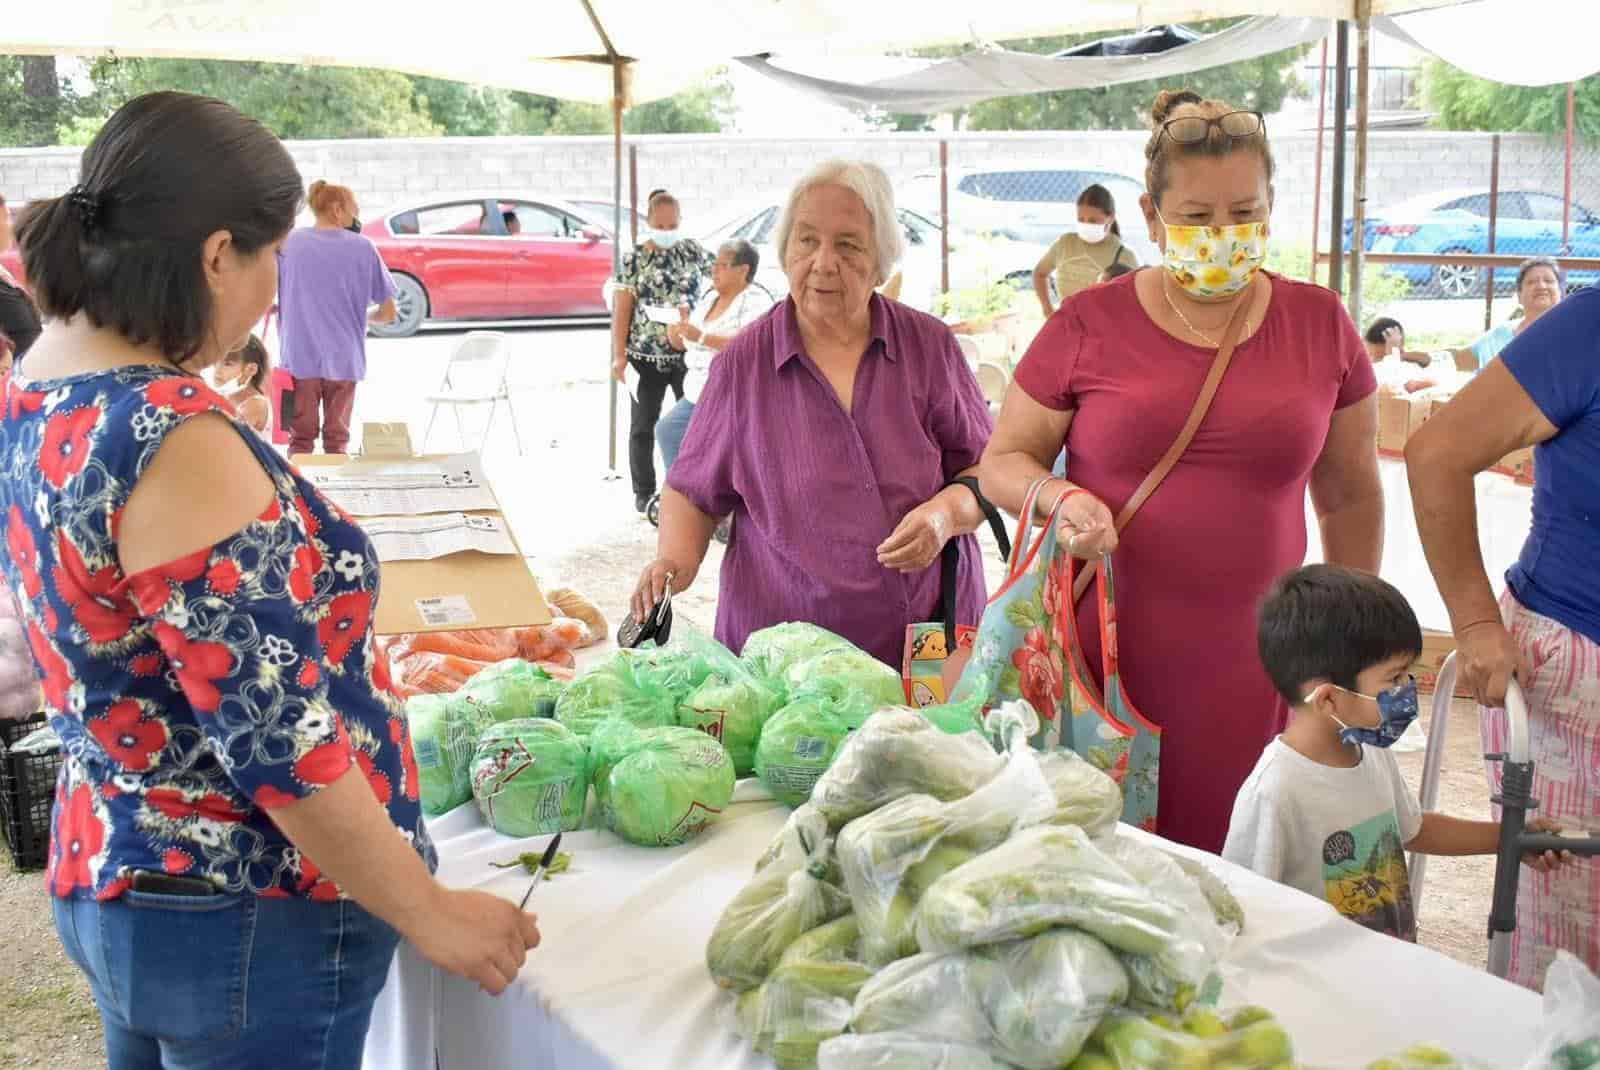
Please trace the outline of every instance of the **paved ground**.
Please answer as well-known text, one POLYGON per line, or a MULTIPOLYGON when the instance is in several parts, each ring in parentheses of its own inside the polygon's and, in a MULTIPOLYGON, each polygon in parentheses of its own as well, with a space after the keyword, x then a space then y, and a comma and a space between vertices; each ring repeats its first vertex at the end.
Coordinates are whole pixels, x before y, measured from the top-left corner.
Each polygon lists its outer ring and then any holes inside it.
MULTIPOLYGON (((587 593, 617 623, 635 578, 654 551, 653 529, 634 514, 627 479, 608 478, 607 347, 603 330, 520 328, 508 332, 513 350, 510 375, 524 451, 519 457, 503 409, 485 448, 486 464, 521 543, 545 586, 572 585, 587 593)), ((16 874, 0 851, 0 1050, 0 1066, 82 1070, 103 1065, 98 1020, 80 975, 64 957, 53 932, 47 896, 39 873, 16 874)), ((372 343, 370 380, 357 397, 357 420, 407 420, 420 449, 430 408, 419 398, 438 384, 449 353, 462 339, 462 331, 429 332, 411 340, 372 343)), ((1492 865, 1486 859, 1434 859, 1420 915, 1423 942, 1474 966, 1482 964, 1492 865)), ((1452 737, 1439 808, 1463 816, 1484 817, 1486 805, 1474 709, 1458 702, 1452 714, 1452 737)), ((714 546, 698 584, 675 604, 683 617, 709 627, 714 617, 718 555, 714 546)), ((1396 313, 1407 322, 1476 322, 1464 307, 1450 309, 1437 302, 1410 302, 1396 313)), ((452 416, 442 415, 428 448, 450 451, 461 446, 452 416)), ((467 425, 466 445, 479 446, 482 416, 467 425)), ((1420 773, 1421 754, 1401 758, 1412 780, 1420 773)), ((625 426, 626 395, 618 409, 625 426)))

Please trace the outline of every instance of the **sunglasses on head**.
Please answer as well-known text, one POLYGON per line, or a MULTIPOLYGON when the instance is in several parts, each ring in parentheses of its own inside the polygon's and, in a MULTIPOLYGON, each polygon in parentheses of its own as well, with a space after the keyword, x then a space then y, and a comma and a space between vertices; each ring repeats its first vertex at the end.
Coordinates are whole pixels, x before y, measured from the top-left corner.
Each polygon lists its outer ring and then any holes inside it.
POLYGON ((1182 116, 1165 121, 1160 128, 1160 132, 1176 144, 1185 145, 1201 143, 1208 138, 1212 127, 1219 129, 1223 135, 1231 139, 1249 138, 1264 132, 1264 119, 1260 112, 1239 110, 1226 113, 1218 117, 1182 116))

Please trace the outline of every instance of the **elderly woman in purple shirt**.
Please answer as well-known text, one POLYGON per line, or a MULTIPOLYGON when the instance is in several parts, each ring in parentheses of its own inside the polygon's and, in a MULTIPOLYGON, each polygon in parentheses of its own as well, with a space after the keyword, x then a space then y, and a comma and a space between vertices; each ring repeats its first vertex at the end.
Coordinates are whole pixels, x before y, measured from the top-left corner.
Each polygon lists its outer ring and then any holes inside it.
POLYGON ((733 515, 732 537, 723 561, 716 636, 737 652, 752 631, 780 622, 808 621, 842 635, 888 663, 899 664, 907 624, 937 618, 941 591, 937 559, 949 539, 960 539, 958 620, 976 623, 986 595, 974 532, 983 518, 973 494, 950 480, 974 472, 993 426, 986 404, 952 334, 940 321, 875 293, 903 252, 888 176, 872 164, 830 160, 804 176, 790 194, 774 243, 789 282, 790 297, 737 335, 714 364, 662 499, 658 557, 644 571, 633 599, 635 615, 694 582, 719 517, 733 515))

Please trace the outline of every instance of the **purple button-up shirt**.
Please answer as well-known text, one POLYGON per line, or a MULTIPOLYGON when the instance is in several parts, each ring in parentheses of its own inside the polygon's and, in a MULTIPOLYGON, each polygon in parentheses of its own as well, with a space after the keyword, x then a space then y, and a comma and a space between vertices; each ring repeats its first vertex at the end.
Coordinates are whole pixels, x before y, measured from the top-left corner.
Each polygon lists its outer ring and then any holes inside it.
MULTIPOLYGON (((786 300, 742 331, 717 358, 667 483, 708 516, 735 515, 734 536, 723 561, 716 637, 737 652, 752 631, 781 622, 808 621, 844 636, 891 665, 900 665, 907 624, 940 618, 940 565, 909 575, 881 567, 876 550, 909 512, 941 491, 949 479, 978 462, 993 425, 979 388, 949 329, 932 317, 876 295, 871 303, 872 337, 857 370, 850 413, 805 350, 792 300, 786 300)), ((957 622, 976 624, 983 608, 985 589, 975 538, 961 537, 957 622)))

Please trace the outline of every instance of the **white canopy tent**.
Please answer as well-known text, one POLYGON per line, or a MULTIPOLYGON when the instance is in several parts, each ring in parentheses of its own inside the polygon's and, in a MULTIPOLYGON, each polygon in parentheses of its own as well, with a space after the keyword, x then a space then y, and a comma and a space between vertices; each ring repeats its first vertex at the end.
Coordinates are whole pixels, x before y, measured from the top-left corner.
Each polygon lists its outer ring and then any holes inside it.
MULTIPOLYGON (((741 57, 763 55, 850 56, 923 46, 1117 30, 1237 15, 1258 15, 1355 21, 1363 43, 1359 98, 1365 101, 1365 39, 1373 17, 1468 6, 1483 0, 1063 0, 1042 4, 1034 0, 744 0, 539 0, 527 20, 500 0, 454 0, 444 8, 418 0, 85 0, 58 0, 54 3, 10 4, 0 24, 0 54, 199 58, 376 67, 582 100, 611 101, 614 116, 616 232, 621 233, 623 109, 635 103, 672 94, 712 66, 741 57)), ((1366 109, 1361 107, 1356 140, 1356 230, 1361 231, 1366 109)), ((611 467, 615 469, 616 389, 611 392, 611 467)), ((1592 12, 1595 0, 1542 0, 1575 5, 1592 12)), ((1359 242, 1352 274, 1359 281, 1359 242)), ((1541 0, 1509 0, 1520 6, 1541 0)))

